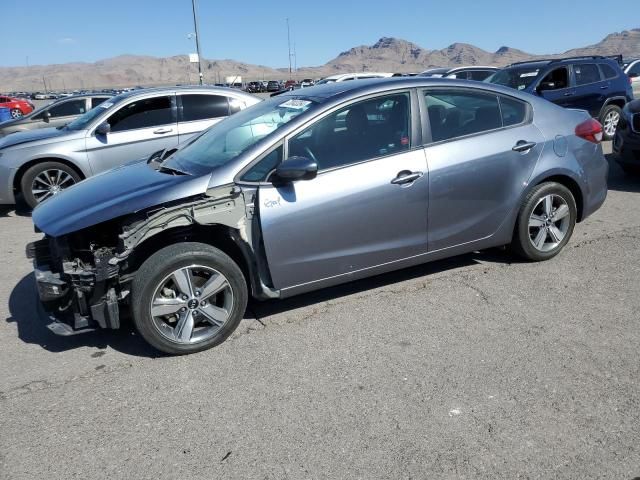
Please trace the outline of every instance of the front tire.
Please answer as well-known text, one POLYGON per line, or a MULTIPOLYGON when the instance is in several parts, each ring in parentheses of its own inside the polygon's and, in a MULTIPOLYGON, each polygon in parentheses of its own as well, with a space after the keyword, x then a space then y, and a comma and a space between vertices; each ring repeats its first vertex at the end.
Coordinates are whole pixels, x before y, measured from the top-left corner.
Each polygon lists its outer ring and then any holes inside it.
POLYGON ((10 114, 13 119, 17 119, 22 117, 23 116, 23 112, 20 109, 16 108, 10 110, 10 114))
POLYGON ((603 139, 608 141, 614 138, 616 129, 622 113, 622 109, 616 105, 607 105, 602 112, 599 120, 603 127, 603 139))
POLYGON ((132 284, 132 310, 135 326, 143 338, 156 349, 174 355, 190 354, 211 348, 223 342, 237 327, 244 315, 248 298, 247 285, 241 270, 231 258, 219 249, 202 243, 187 242, 164 247, 147 259, 139 269, 132 284))
POLYGON ((555 182, 546 182, 535 187, 527 196, 522 205, 517 219, 512 246, 514 251, 523 258, 532 261, 541 261, 550 259, 557 255, 569 240, 573 232, 577 218, 577 212, 576 203, 571 191, 562 185, 555 182))
POLYGON ((30 208, 34 208, 40 203, 57 194, 61 191, 81 181, 80 175, 72 168, 65 164, 57 162, 43 162, 32 166, 25 172, 21 180, 20 187, 25 201, 30 208))

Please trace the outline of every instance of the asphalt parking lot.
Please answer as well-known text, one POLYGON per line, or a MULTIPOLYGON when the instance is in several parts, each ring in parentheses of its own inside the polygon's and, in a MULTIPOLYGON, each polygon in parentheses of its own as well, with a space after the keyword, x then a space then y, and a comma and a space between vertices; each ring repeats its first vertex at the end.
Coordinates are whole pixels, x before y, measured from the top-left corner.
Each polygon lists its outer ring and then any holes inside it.
POLYGON ((1 268, 0 377, 0 479, 130 478, 352 479, 427 478, 610 478, 630 480, 640 475, 640 328, 640 178, 625 177, 611 161, 609 197, 602 209, 578 227, 566 249, 555 260, 537 264, 522 263, 500 250, 471 254, 282 301, 252 305, 243 323, 230 340, 215 349, 187 357, 158 356, 130 329, 62 338, 49 333, 36 317, 31 265, 24 255, 24 244, 37 238, 27 212, 0 209, 1 268))

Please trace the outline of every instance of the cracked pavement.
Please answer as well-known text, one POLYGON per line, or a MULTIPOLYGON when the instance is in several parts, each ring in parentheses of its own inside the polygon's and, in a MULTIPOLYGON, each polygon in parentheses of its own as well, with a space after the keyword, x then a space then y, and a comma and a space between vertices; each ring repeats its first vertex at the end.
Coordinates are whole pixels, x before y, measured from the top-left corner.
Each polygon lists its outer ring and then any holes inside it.
POLYGON ((29 218, 6 208, 0 217, 2 317, 0 343, 0 479, 126 478, 135 479, 180 478, 302 479, 369 478, 599 478, 632 479, 640 474, 640 403, 638 346, 640 342, 640 178, 627 178, 612 163, 609 198, 602 209, 578 227, 564 252, 552 261, 534 264, 520 262, 499 249, 453 258, 277 302, 252 304, 243 323, 228 341, 213 350, 186 357, 163 357, 146 346, 131 329, 62 338, 49 333, 36 319, 31 268, 23 253, 25 243, 36 238, 29 218))

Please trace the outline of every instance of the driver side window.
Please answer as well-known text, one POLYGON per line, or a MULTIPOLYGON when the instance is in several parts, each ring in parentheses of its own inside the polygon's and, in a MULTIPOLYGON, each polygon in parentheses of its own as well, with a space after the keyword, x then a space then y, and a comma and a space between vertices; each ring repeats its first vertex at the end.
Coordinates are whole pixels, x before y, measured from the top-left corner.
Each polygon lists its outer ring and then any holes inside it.
POLYGON ((301 156, 316 161, 319 171, 340 167, 405 151, 410 148, 410 99, 409 92, 379 97, 352 104, 326 116, 289 140, 289 156, 301 156))
POLYGON ((562 67, 554 69, 550 72, 544 77, 540 83, 539 88, 546 91, 551 90, 557 90, 567 88, 569 87, 569 76, 567 67, 562 67))

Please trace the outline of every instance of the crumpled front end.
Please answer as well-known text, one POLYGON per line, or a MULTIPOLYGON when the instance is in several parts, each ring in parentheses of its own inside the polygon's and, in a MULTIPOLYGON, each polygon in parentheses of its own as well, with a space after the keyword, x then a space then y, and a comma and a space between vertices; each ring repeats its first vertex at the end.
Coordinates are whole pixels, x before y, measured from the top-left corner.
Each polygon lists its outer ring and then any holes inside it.
POLYGON ((129 293, 121 287, 119 275, 120 267, 117 263, 110 262, 114 255, 114 250, 107 247, 92 248, 72 250, 73 239, 68 237, 54 238, 45 236, 42 240, 27 245, 27 257, 33 259, 35 280, 38 294, 43 311, 48 320, 48 326, 55 334, 70 335, 100 328, 117 329, 120 325, 120 308, 119 303, 129 293))

